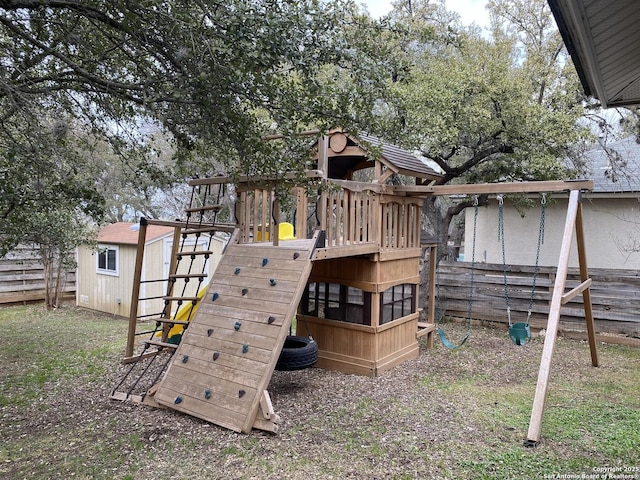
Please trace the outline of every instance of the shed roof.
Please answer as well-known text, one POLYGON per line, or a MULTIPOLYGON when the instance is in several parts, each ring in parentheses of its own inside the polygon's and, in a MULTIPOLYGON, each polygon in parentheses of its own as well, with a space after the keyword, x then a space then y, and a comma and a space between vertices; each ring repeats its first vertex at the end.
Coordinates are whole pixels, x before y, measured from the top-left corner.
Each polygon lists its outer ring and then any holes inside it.
MULTIPOLYGON (((129 244, 136 245, 138 242, 138 230, 132 230, 132 226, 137 224, 126 222, 117 222, 106 226, 100 229, 98 233, 98 242, 102 243, 117 244, 129 244)), ((147 228, 146 240, 147 242, 159 239, 173 233, 174 229, 170 227, 154 225, 148 225, 147 228)))
POLYGON ((636 136, 631 136, 617 142, 611 143, 605 147, 601 145, 587 152, 586 155, 590 161, 594 183, 593 193, 623 193, 640 192, 640 145, 636 136))
POLYGON ((572 58, 586 94, 594 96, 599 99, 604 107, 621 106, 640 103, 640 62, 638 58, 638 48, 640 44, 640 30, 637 25, 640 20, 640 3, 636 0, 548 0, 564 42, 572 58))

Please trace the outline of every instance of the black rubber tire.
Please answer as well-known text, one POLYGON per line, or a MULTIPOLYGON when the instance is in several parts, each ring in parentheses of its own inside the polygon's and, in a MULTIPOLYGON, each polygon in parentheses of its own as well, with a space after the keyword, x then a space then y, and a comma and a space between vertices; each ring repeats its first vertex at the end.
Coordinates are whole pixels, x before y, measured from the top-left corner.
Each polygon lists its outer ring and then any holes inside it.
POLYGON ((288 336, 286 339, 277 363, 275 369, 281 371, 289 371, 300 370, 312 367, 317 362, 318 356, 318 347, 316 342, 312 338, 300 336, 288 336))

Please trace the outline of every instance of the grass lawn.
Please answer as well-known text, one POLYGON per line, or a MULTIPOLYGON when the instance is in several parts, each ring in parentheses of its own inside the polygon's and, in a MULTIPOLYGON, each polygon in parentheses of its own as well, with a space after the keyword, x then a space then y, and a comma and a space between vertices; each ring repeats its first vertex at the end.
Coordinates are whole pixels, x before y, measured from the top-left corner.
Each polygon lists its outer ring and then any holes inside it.
MULTIPOLYGON (((532 449, 524 448, 542 348, 542 339, 535 339, 523 348, 512 345, 504 331, 474 327, 469 343, 451 352, 437 342, 433 351, 421 347, 420 357, 374 379, 314 369, 297 372, 275 372, 269 388, 275 409, 282 418, 281 431, 276 435, 255 431, 248 435, 238 434, 176 412, 114 401, 107 398, 123 370, 120 360, 124 352, 127 327, 126 320, 71 307, 45 313, 40 305, 0 308, 0 439, 0 478, 152 479, 230 479, 255 478, 310 479, 399 479, 428 478, 461 479, 623 478, 640 480, 640 349, 598 344, 601 367, 591 367, 588 345, 582 341, 559 338, 555 353, 540 445, 532 449)), ((452 339, 462 337, 461 325, 446 325, 452 339)))

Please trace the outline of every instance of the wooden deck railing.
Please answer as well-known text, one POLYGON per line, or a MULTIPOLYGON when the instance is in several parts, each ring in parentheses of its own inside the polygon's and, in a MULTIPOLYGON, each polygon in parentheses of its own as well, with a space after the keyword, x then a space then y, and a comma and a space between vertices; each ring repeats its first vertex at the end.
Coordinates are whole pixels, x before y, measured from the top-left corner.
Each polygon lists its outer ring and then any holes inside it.
POLYGON ((352 191, 345 189, 331 191, 322 196, 319 207, 325 211, 326 233, 326 247, 353 245, 368 243, 377 243, 380 236, 378 232, 379 228, 379 206, 378 195, 369 190, 359 191, 352 191))
POLYGON ((389 201, 382 202, 382 224, 381 249, 420 248, 421 199, 413 198, 399 199, 396 197, 391 197, 389 201))
POLYGON ((236 207, 236 212, 238 224, 240 230, 239 243, 243 243, 266 242, 278 237, 273 235, 275 229, 275 225, 278 220, 279 214, 273 190, 265 188, 256 188, 254 189, 243 189, 238 192, 238 199, 236 207))
MULTIPOLYGON (((284 218, 284 220, 295 224, 297 238, 307 238, 313 230, 324 230, 326 239, 325 248, 342 247, 361 245, 378 245, 381 250, 390 250, 420 247, 420 226, 422 199, 418 197, 402 197, 382 194, 379 186, 360 182, 351 182, 336 180, 329 180, 330 188, 320 191, 306 191, 300 187, 293 189, 292 194, 296 208, 295 219, 284 218)), ((236 207, 236 215, 240 230, 239 243, 247 243, 277 241, 275 233, 280 220, 280 208, 274 192, 270 187, 249 188, 247 186, 238 188, 238 201, 236 207)))

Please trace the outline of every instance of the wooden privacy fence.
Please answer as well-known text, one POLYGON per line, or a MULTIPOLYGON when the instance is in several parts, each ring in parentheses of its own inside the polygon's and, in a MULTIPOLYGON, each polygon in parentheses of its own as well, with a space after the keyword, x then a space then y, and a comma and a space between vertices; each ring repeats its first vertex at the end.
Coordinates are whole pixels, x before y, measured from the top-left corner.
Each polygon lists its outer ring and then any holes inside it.
MULTIPOLYGON (((629 270, 590 269, 589 273, 593 283, 590 288, 596 331, 600 333, 619 334, 640 338, 640 272, 629 270)), ((485 322, 508 324, 502 264, 475 264, 471 319, 485 322)), ((437 284, 438 300, 436 310, 447 316, 466 318, 468 313, 471 275, 471 262, 445 262, 440 264, 437 284)), ((534 273, 534 266, 507 266, 507 289, 511 313, 511 319, 513 323, 526 321, 529 306, 534 273)), ((555 279, 556 267, 539 267, 530 322, 533 329, 546 328, 555 279)), ((560 328, 565 331, 586 332, 582 295, 578 295, 561 307, 560 328)), ((579 269, 569 269, 567 280, 567 291, 581 284, 579 269)))
MULTIPOLYGON (((37 254, 33 249, 27 246, 19 246, 0 259, 0 304, 45 300, 44 270, 37 254)), ((65 296, 75 294, 75 272, 67 272, 63 277, 63 284, 62 291, 65 296)))

